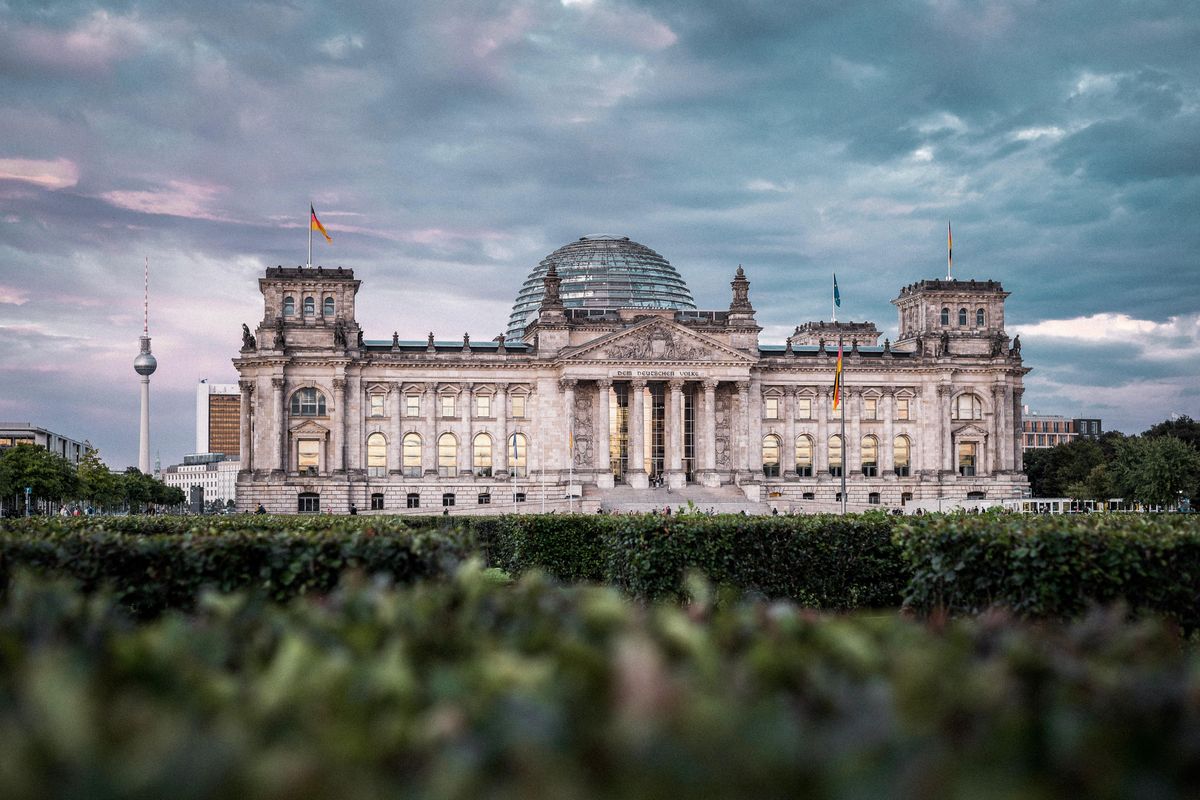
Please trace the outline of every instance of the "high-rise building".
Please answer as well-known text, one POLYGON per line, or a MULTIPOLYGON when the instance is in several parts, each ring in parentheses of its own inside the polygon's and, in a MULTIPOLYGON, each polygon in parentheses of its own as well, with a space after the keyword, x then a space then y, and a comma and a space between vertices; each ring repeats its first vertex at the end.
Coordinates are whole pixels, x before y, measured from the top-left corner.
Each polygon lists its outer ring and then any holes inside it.
POLYGON ((237 384, 213 384, 202 378, 197 387, 196 402, 196 453, 221 453, 231 460, 238 460, 240 451, 240 391, 237 384))

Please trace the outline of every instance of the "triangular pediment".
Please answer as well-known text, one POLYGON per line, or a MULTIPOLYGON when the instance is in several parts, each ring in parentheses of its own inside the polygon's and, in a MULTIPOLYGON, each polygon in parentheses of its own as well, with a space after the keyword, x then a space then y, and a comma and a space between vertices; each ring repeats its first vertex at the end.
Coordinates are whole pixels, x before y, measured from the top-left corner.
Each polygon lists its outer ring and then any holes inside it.
POLYGON ((710 337, 698 333, 671 321, 660 319, 647 319, 623 330, 609 333, 564 354, 561 361, 571 363, 587 362, 718 363, 753 364, 753 358, 710 337))
POLYGON ((326 436, 330 433, 328 428, 310 419, 299 422, 291 426, 288 430, 294 435, 307 435, 326 436))
POLYGON ((973 423, 969 423, 953 430, 954 437, 970 436, 981 437, 986 437, 989 433, 983 428, 973 423))

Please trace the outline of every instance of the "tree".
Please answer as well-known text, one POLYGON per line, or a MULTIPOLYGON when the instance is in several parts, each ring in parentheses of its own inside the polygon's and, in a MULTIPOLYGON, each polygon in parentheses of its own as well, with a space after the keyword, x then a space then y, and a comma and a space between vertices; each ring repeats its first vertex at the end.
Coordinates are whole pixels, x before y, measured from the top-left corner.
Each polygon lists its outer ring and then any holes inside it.
POLYGON ((1181 495, 1194 492, 1200 480, 1200 453, 1180 439, 1171 436, 1151 437, 1129 437, 1117 444, 1116 458, 1109 469, 1114 487, 1123 498, 1149 505, 1175 506, 1181 495))
POLYGON ((1050 448, 1027 451, 1024 456, 1025 473, 1029 479, 1034 496, 1043 497, 1059 497, 1069 494, 1068 487, 1086 482, 1092 470, 1105 464, 1106 460, 1102 447, 1094 441, 1078 439, 1067 444, 1063 444, 1050 448))
MULTIPOLYGON (((1148 438, 1157 437, 1171 437, 1185 442, 1198 452, 1200 452, 1200 421, 1196 421, 1185 414, 1174 419, 1166 420, 1151 427, 1143 435, 1148 438)), ((1191 498, 1200 499, 1200 483, 1185 490, 1191 498)))
POLYGON ((6 450, 0 457, 0 496, 16 499, 27 487, 31 488, 33 501, 44 500, 59 502, 76 497, 78 482, 75 471, 67 460, 37 445, 21 444, 6 450))
POLYGON ((1066 496, 1079 500, 1105 500, 1115 497, 1116 493, 1109 475, 1108 466, 1104 463, 1093 468, 1084 480, 1071 483, 1066 488, 1066 496))
POLYGON ((118 504, 124 499, 120 476, 113 474, 100 458, 98 450, 92 449, 87 451, 81 459, 77 469, 80 496, 91 505, 102 508, 107 508, 118 504))

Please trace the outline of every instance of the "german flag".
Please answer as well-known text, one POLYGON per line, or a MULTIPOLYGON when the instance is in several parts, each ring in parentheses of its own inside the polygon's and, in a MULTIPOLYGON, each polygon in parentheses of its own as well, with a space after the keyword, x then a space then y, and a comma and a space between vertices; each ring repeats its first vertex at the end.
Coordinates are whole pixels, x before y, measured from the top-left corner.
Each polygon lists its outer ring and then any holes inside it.
POLYGON ((327 242, 332 243, 332 239, 321 222, 318 219, 312 204, 310 204, 310 229, 318 231, 323 235, 327 242))
POLYGON ((839 342, 838 356, 835 369, 835 377, 833 387, 833 408, 835 411, 839 408, 842 385, 843 361, 843 352, 841 340, 839 342))

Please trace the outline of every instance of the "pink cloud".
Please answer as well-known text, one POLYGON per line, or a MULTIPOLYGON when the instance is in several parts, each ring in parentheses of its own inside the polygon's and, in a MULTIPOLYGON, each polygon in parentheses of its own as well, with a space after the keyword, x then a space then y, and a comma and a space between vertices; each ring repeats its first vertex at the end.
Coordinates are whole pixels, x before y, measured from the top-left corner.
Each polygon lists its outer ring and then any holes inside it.
POLYGON ((164 188, 144 191, 127 191, 119 190, 102 193, 100 197, 116 206, 143 213, 225 221, 210 208, 212 200, 225 188, 213 185, 171 180, 164 188))
POLYGON ((32 25, 8 26, 0 30, 0 44, 14 56, 32 66, 47 69, 83 73, 109 70, 115 62, 129 57, 135 53, 139 45, 148 39, 148 32, 143 24, 134 16, 113 15, 101 9, 67 31, 32 25))
POLYGON ((79 174, 78 168, 74 162, 64 158, 49 160, 10 158, 0 160, 0 180, 13 180, 29 183, 49 189, 61 189, 77 185, 79 174))
POLYGON ((0 285, 0 304, 22 305, 28 301, 28 294, 21 290, 11 286, 0 285))

